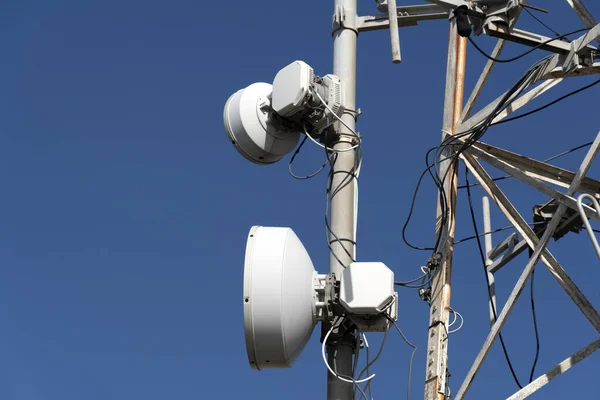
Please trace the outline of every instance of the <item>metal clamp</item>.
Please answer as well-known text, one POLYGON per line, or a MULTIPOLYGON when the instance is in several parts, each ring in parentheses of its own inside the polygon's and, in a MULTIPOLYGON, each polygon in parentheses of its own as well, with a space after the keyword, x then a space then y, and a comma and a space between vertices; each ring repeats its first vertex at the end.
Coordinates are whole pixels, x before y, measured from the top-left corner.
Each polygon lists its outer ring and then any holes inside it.
POLYGON ((427 260, 427 264, 426 266, 430 272, 432 272, 436 270, 440 265, 442 260, 442 254, 440 253, 436 253, 433 255, 427 260))
POLYGON ((358 23, 356 13, 350 13, 350 15, 354 15, 354 19, 346 13, 346 8, 340 5, 337 5, 333 16, 332 31, 332 36, 338 31, 344 29, 348 29, 354 31, 358 36, 358 23))
POLYGON ((331 321, 334 317, 334 308, 338 301, 339 286, 334 273, 330 273, 326 275, 317 275, 314 280, 315 294, 316 299, 315 304, 316 304, 315 315, 316 319, 320 321, 331 321))

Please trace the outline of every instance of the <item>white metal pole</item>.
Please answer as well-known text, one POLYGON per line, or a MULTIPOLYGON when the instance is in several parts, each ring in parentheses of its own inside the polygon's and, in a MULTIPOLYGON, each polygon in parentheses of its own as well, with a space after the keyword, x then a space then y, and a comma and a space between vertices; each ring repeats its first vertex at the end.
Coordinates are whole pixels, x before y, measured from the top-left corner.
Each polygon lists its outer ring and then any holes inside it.
MULTIPOLYGON (((330 272, 335 273, 336 279, 340 279, 343 268, 340 261, 345 265, 350 265, 355 254, 355 181, 347 174, 354 169, 355 161, 355 153, 351 151, 338 152, 333 165, 332 187, 335 194, 331 199, 331 217, 330 226, 331 230, 338 240, 331 235, 331 242, 332 254, 330 258, 330 272), (343 185, 348 179, 352 179, 352 184, 343 185), (337 187, 342 187, 338 192, 337 187)), ((356 70, 356 46, 358 33, 356 29, 357 13, 357 0, 334 0, 335 8, 333 40, 333 73, 340 78, 343 86, 343 104, 346 110, 355 110, 356 70)), ((329 362, 339 375, 352 376, 352 359, 354 348, 353 334, 342 337, 338 336, 333 344, 327 346, 328 358, 329 362)), ((349 400, 353 398, 354 384, 343 382, 328 372, 327 387, 327 400, 349 400)), ((352 147, 352 132, 340 123, 340 132, 347 135, 341 135, 333 147, 340 150, 352 147)), ((351 111, 342 116, 343 121, 354 130, 355 124, 355 117, 351 111)))
POLYGON ((496 308, 495 283, 495 278, 493 273, 488 268, 493 262, 490 260, 489 255, 493 247, 492 234, 487 232, 492 232, 491 223, 491 217, 489 197, 483 196, 482 200, 484 224, 485 242, 485 246, 486 272, 488 276, 489 288, 488 286, 489 294, 489 298, 488 300, 489 306, 490 324, 492 327, 495 322, 496 318, 495 312, 496 308))
POLYGON ((398 15, 396 3, 396 0, 388 0, 388 14, 390 33, 391 44, 392 54, 392 59, 393 63, 400 63, 401 59, 398 24, 398 15))
POLYGON ((491 232, 491 219, 490 204, 488 196, 483 196, 482 199, 483 214, 484 228, 484 233, 486 233, 484 237, 485 242, 485 254, 486 260, 493 247, 492 235, 491 233, 487 234, 489 232, 491 232))

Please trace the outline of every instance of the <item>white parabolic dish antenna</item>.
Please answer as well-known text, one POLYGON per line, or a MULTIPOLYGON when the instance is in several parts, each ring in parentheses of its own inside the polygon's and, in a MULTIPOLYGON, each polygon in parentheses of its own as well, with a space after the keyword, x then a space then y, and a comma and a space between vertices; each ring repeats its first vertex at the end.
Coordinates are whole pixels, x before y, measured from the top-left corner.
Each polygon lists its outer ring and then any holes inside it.
POLYGON ((252 162, 258 164, 270 164, 278 161, 284 156, 294 149, 299 139, 300 133, 287 130, 273 121, 270 96, 272 92, 272 85, 267 83, 255 83, 233 94, 228 100, 224 109, 224 125, 230 140, 239 153, 252 162))
POLYGON ((252 368, 257 369, 290 367, 301 352, 308 341, 316 323, 316 299, 314 285, 317 274, 306 250, 294 232, 289 228, 262 227, 256 226, 250 230, 246 249, 244 273, 244 327, 248 358, 252 368))

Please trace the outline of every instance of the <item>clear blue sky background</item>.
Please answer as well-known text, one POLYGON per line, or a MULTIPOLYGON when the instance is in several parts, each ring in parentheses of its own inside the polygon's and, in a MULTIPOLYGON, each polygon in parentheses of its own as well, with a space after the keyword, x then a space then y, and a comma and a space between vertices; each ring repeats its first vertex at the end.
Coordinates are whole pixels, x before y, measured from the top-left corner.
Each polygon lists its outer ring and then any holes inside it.
MULTIPOLYGON (((298 58, 307 61, 321 76, 331 72, 331 1, 286 2, 271 0, 231 2, 178 0, 169 2, 123 0, 57 1, 4 1, 0 7, 0 299, 0 400, 304 399, 325 397, 325 370, 316 333, 292 370, 254 372, 248 367, 244 343, 242 309, 243 254, 248 229, 254 224, 292 227, 304 243, 320 272, 329 269, 323 222, 325 176, 301 183, 287 176, 287 159, 269 167, 251 165, 231 148, 222 125, 222 107, 231 93, 256 81, 270 82, 281 67, 298 58)), ((365 155, 361 178, 358 258, 362 261, 385 261, 401 280, 416 277, 428 255, 408 249, 399 236, 426 150, 439 142, 448 26, 444 20, 401 29, 403 64, 391 65, 387 32, 368 33, 359 37, 358 102, 364 113, 359 122, 365 155)), ((594 89, 534 117, 490 129, 484 140, 533 157, 544 158, 593 139, 598 129, 598 89, 594 89)), ((489 330, 485 284, 474 241, 457 246, 452 304, 465 318, 465 327, 450 340, 451 387, 455 392, 489 330)), ((598 336, 542 266, 536 277, 537 307, 543 346, 538 371, 546 370, 598 336)), ((593 303, 599 305, 599 265, 588 238, 582 233, 552 244, 552 251, 593 303)), ((428 309, 413 291, 400 291, 400 326, 419 347, 414 368, 412 398, 422 398, 428 309)), ((375 396, 380 399, 404 398, 409 350, 394 333, 375 369, 375 396)), ((506 326, 505 337, 521 380, 526 381, 535 349, 527 291, 506 326)), ((597 399, 597 354, 532 398, 561 399, 575 394, 597 399)), ((497 344, 469 393, 469 399, 503 399, 515 389, 497 344)), ((409 237, 419 245, 432 244, 436 192, 429 181, 422 190, 409 237)), ((509 87, 543 52, 516 63, 497 67, 481 105, 509 87)), ((563 0, 535 4, 552 8, 542 19, 563 33, 582 26, 563 0)), ((533 205, 547 199, 516 181, 504 181, 501 185, 528 219, 533 205)), ((497 276, 499 302, 503 303, 526 261, 523 255, 497 276)), ((309 146, 298 158, 297 171, 309 171, 322 163, 323 153, 309 146)), ((464 192, 459 197, 457 238, 472 235, 464 192)), ((472 87, 484 60, 469 46, 468 88, 472 87)), ((591 80, 576 77, 536 103, 541 104, 591 80)), ((575 153, 556 163, 575 169, 585 152, 575 153)), ((552 35, 524 14, 521 27, 552 35)), ((374 1, 360 1, 361 14, 376 13, 374 1)), ((493 227, 505 226, 508 222, 494 209, 493 227)), ((600 4, 588 0, 589 9, 600 18, 600 4)), ((482 190, 473 190, 479 216, 482 190)), ((515 54, 523 49, 511 44, 504 55, 515 54)), ((493 40, 476 38, 489 51, 493 40)), ((375 347, 381 335, 373 333, 371 341, 375 347)), ((599 177, 596 164, 590 174, 599 177)))

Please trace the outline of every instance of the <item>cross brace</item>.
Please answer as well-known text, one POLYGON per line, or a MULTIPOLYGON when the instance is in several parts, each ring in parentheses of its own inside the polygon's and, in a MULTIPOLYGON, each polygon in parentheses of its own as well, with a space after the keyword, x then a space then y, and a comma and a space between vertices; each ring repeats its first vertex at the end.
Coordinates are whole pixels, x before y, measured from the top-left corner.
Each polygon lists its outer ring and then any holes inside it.
MULTIPOLYGON (((504 162, 509 164, 514 167, 533 177, 558 186, 567 188, 572 182, 576 174, 563 168, 558 167, 530 158, 481 142, 477 142, 471 147, 480 150, 479 154, 486 154, 495 157, 504 162)), ((600 195, 600 181, 584 177, 578 191, 589 193, 595 195, 600 195)))
MULTIPOLYGON (((578 210, 577 206, 577 202, 572 196, 563 193, 533 177, 534 174, 525 169, 523 170, 515 167, 509 163, 504 161, 499 158, 488 153, 474 145, 465 152, 467 152, 487 162, 493 166, 501 170, 526 183, 535 189, 543 193, 574 210, 578 210)), ((600 223, 600 215, 592 208, 588 206, 584 206, 587 215, 600 223)), ((598 192, 591 192, 595 195, 598 192)), ((584 191, 580 187, 579 190, 584 191)))
MULTIPOLYGON (((566 208, 565 204, 561 204, 545 231, 541 239, 538 239, 534 232, 483 168, 470 153, 462 153, 461 158, 488 193, 519 232, 527 241, 530 246, 535 249, 531 257, 512 292, 471 368, 468 373, 455 398, 457 400, 463 399, 488 352, 507 319, 523 289, 535 265, 540 258, 552 274, 594 327, 600 332, 600 315, 572 281, 568 275, 545 247, 557 227, 566 208)), ((600 145, 600 133, 587 154, 568 190, 566 195, 571 196, 577 189, 597 152, 600 145)))
MULTIPOLYGON (((403 27, 417 25, 418 21, 431 20, 447 19, 449 15, 447 9, 434 4, 423 4, 425 5, 405 6, 397 7, 397 16, 398 26, 403 27)), ((371 16, 362 16, 358 17, 357 30, 361 32, 389 29, 390 25, 388 13, 371 16)), ((384 10, 387 12, 387 5, 384 10)))
MULTIPOLYGON (((533 47, 536 46, 544 50, 559 54, 568 54, 571 50, 571 44, 557 39, 551 41, 553 38, 515 28, 509 28, 509 26, 490 23, 484 28, 484 33, 490 36, 498 38, 533 47)), ((580 54, 585 55, 589 57, 592 52, 596 51, 595 47, 588 44, 579 50, 580 54)))
POLYGON ((520 400, 526 398, 566 371, 580 362, 592 354, 600 348, 600 339, 597 339, 548 371, 543 375, 539 377, 510 397, 506 400, 520 400))

